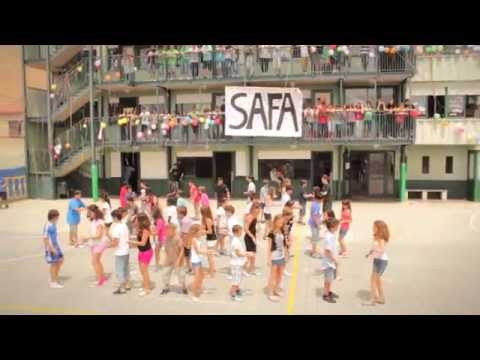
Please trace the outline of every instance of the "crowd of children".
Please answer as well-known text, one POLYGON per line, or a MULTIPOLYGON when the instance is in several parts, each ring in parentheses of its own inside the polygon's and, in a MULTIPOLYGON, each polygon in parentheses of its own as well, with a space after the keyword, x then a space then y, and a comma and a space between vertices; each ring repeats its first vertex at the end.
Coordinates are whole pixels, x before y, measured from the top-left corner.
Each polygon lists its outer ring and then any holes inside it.
MULTIPOLYGON (((311 233, 311 257, 320 259, 324 276, 323 300, 333 304, 340 297, 332 291, 334 280, 339 280, 339 258, 347 258, 347 237, 352 221, 352 209, 350 200, 342 200, 340 218, 336 219, 329 196, 328 176, 322 178, 323 186, 307 190, 307 180, 301 181, 301 189, 295 201, 291 182, 287 177, 281 184, 281 211, 273 215, 274 193, 269 180, 265 179, 258 197, 254 178, 248 176, 247 201, 246 211, 241 217, 230 201, 230 192, 223 179, 219 178, 215 190, 217 209, 213 213, 206 189, 190 181, 188 185, 190 198, 195 210, 195 218, 188 215, 187 202, 181 195, 181 190, 175 189, 166 196, 167 208, 163 211, 157 197, 145 183, 141 182, 139 194, 133 192, 130 185, 124 184, 120 191, 120 206, 112 211, 109 194, 102 194, 99 206, 92 204, 87 207, 82 201, 80 192, 76 191, 68 206, 67 221, 70 226, 69 238, 71 246, 82 247, 88 244, 91 255, 91 261, 96 278, 91 287, 102 287, 107 281, 101 257, 107 248, 115 248, 115 273, 119 287, 112 293, 118 295, 127 293, 132 287, 130 276, 130 254, 132 246, 138 249, 137 259, 142 281, 138 296, 148 296, 153 289, 150 279, 150 263, 155 260, 155 271, 162 271, 160 295, 164 296, 171 291, 171 277, 175 274, 183 294, 191 294, 193 301, 199 302, 205 278, 214 278, 216 274, 216 257, 221 256, 230 256, 230 267, 228 277, 231 281, 229 295, 233 301, 242 301, 242 279, 260 275, 257 265, 257 251, 259 243, 263 241, 267 250, 268 284, 268 300, 278 302, 283 294, 282 281, 284 276, 291 276, 287 269, 295 241, 294 224, 294 210, 299 210, 298 224, 303 225, 303 219, 306 213, 307 200, 312 200, 308 223, 311 233), (85 210, 90 223, 88 236, 78 238, 79 214, 85 210), (187 273, 193 277, 189 292, 186 280, 187 273), (258 234, 263 231, 263 237, 258 234)), ((389 261, 384 249, 389 239, 388 226, 382 221, 375 221, 373 228, 373 248, 366 256, 373 259, 373 270, 371 278, 372 305, 385 303, 381 277, 389 261)), ((43 232, 46 260, 50 267, 50 288, 62 288, 58 276, 64 257, 59 243, 56 225, 60 215, 54 208, 48 212, 48 220, 43 232)))

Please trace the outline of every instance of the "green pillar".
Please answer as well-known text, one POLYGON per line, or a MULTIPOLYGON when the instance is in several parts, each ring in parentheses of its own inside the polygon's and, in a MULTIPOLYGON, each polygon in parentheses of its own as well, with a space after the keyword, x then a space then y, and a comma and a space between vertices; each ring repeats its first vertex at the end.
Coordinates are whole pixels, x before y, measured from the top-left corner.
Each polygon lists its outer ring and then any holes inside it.
POLYGON ((406 156, 405 145, 401 145, 401 151, 400 172, 400 201, 406 201, 407 197, 406 187, 407 177, 407 165, 406 156))
POLYGON ((92 162, 91 167, 91 181, 92 193, 92 197, 94 201, 97 201, 99 197, 99 184, 98 167, 96 162, 92 162))
POLYGON ((472 200, 478 202, 480 202, 480 151, 476 151, 474 157, 474 170, 473 189, 473 193, 472 200))

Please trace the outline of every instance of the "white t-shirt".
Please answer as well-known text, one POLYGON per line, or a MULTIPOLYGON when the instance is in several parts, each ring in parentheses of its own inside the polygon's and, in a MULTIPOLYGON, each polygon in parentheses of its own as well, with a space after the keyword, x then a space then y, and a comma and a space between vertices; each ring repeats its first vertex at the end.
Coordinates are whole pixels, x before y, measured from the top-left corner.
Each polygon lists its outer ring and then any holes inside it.
POLYGON ((102 210, 104 210, 104 220, 106 224, 111 224, 113 221, 111 214, 111 208, 107 201, 102 204, 102 210))
POLYGON ((255 192, 256 194, 256 186, 254 182, 250 182, 248 185, 247 190, 247 192, 255 192))
POLYGON ((219 229, 228 227, 227 222, 226 214, 225 211, 222 206, 221 206, 217 208, 216 213, 215 215, 217 220, 218 220, 216 225, 219 229))
POLYGON ((171 205, 167 207, 166 212, 166 216, 167 222, 169 218, 170 219, 170 223, 172 223, 176 225, 178 227, 179 225, 177 215, 177 210, 176 206, 172 205, 171 205))
POLYGON ((129 254, 129 243, 128 243, 130 235, 127 225, 122 222, 120 223, 116 223, 112 226, 111 235, 112 238, 119 239, 118 245, 114 255, 118 256, 123 256, 129 254))
MULTIPOLYGON (((329 231, 327 231, 325 235, 324 246, 324 250, 328 250, 331 252, 332 256, 337 257, 337 244, 335 235, 329 231)), ((329 267, 330 268, 336 268, 335 264, 329 257, 325 256, 323 259, 323 267, 325 268, 329 267)))
POLYGON ((232 239, 233 237, 233 226, 236 225, 240 225, 240 223, 237 218, 236 216, 231 216, 231 217, 227 219, 228 234, 232 239))
MULTIPOLYGON (((193 241, 195 241, 194 239, 192 242, 192 243, 190 255, 190 260, 192 264, 194 263, 198 263, 202 262, 202 258, 200 254, 199 254, 195 251, 195 247, 193 245, 193 241)), ((199 239, 196 239, 196 241, 197 247, 200 249, 202 247, 201 242, 199 239)))
POLYGON ((236 250, 240 250, 240 252, 245 252, 246 250, 244 242, 242 238, 237 237, 233 237, 232 241, 231 242, 231 258, 230 265, 235 266, 242 266, 245 264, 246 260, 246 256, 239 256, 236 254, 236 250))
MULTIPOLYGON (((89 226, 89 234, 91 238, 95 237, 97 232, 97 228, 100 224, 104 225, 104 221, 100 219, 91 222, 89 226)), ((103 243, 107 243, 110 241, 109 240, 106 233, 106 228, 101 239, 90 240, 89 243, 91 246, 96 244, 103 243)))
POLYGON ((288 201, 292 200, 291 199, 290 195, 286 192, 285 191, 282 195, 281 202, 282 208, 288 201))
POLYGON ((385 251, 382 251, 381 252, 379 243, 376 241, 374 244, 374 258, 382 260, 384 260, 388 261, 388 257, 385 251))

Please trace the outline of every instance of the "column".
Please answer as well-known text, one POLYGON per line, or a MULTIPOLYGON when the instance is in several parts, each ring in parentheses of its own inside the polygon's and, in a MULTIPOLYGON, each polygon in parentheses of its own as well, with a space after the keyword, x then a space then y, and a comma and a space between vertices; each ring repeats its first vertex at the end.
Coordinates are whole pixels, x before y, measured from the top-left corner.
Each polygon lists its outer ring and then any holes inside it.
MULTIPOLYGON (((91 157, 91 195, 94 201, 97 201, 99 197, 99 189, 98 168, 96 158, 96 137, 94 123, 95 125, 94 103, 94 99, 93 78, 94 74, 93 67, 94 66, 93 59, 93 47, 91 44, 89 47, 89 73, 90 111, 90 135, 91 157)), ((97 118, 99 118, 100 103, 98 103, 97 110, 97 118)))
POLYGON ((472 200, 478 202, 480 202, 480 150, 474 152, 474 162, 473 166, 474 170, 472 196, 472 200))
POLYGON ((406 187, 407 177, 407 164, 406 149, 406 145, 401 145, 400 169, 400 176, 399 193, 400 201, 406 201, 407 199, 406 187))
POLYGON ((343 172, 343 177, 342 181, 344 186, 343 187, 343 192, 344 196, 351 196, 350 183, 350 172, 351 174, 350 165, 350 152, 346 147, 343 153, 343 169, 342 174, 343 172))

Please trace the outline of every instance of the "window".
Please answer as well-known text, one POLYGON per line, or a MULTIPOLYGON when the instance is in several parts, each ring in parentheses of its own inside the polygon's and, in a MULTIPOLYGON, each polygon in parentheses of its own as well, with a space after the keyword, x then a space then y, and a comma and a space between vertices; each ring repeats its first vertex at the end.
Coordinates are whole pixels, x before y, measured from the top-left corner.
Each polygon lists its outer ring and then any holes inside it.
MULTIPOLYGON (((291 168, 293 174, 291 174, 293 179, 310 179, 310 168, 311 160, 305 159, 285 160, 275 159, 273 160, 259 160, 259 179, 270 179, 270 172, 272 168, 276 168, 283 173, 288 172, 288 167, 284 167, 288 163, 290 163, 292 170, 291 168)), ((287 176, 289 174, 284 174, 287 176)))
POLYGON ((412 96, 410 99, 410 103, 414 105, 416 109, 419 113, 419 117, 423 117, 427 116, 427 96, 412 96))
POLYGON ((372 105, 375 104, 376 99, 375 88, 351 88, 349 89, 345 89, 345 104, 354 104, 359 103, 366 104, 369 100, 372 105))
POLYGON ((447 96, 448 104, 448 116, 451 117, 464 117, 465 115, 465 96, 461 95, 459 96, 447 96))
POLYGON ((22 121, 16 120, 11 120, 7 123, 9 123, 9 137, 22 137, 22 121))
POLYGON ((445 172, 448 174, 452 174, 453 172, 453 156, 448 156, 446 157, 445 172))
POLYGON ((467 96, 469 95, 466 96, 466 117, 480 117, 479 104, 480 97, 476 95, 467 96))
POLYGON ((394 95, 394 88, 392 87, 381 87, 383 88, 379 88, 379 97, 383 99, 385 103, 386 104, 388 104, 392 99, 396 104, 396 99, 394 95))
POLYGON ((192 176, 198 178, 209 178, 213 177, 213 172, 212 157, 192 157, 184 158, 180 158, 183 168, 185 176, 192 176))
POLYGON ((422 159, 422 174, 429 174, 429 156, 423 156, 422 159))
POLYGON ((445 113, 445 97, 446 96, 443 95, 439 96, 428 96, 428 117, 431 118, 433 117, 435 113, 439 114, 443 117, 445 113))

